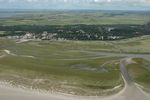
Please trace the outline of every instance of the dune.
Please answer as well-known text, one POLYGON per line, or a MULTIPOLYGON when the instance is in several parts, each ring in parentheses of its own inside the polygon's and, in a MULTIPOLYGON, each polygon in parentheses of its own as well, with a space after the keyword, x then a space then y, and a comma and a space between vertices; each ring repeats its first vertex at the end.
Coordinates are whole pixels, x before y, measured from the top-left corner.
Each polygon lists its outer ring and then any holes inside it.
POLYGON ((143 91, 140 87, 130 80, 129 75, 127 75, 125 66, 124 62, 128 62, 129 59, 126 60, 128 61, 120 61, 120 69, 123 69, 122 76, 124 80, 125 84, 125 87, 118 93, 114 95, 109 96, 85 97, 69 95, 65 94, 57 93, 49 93, 30 90, 19 88, 13 87, 9 84, 1 82, 0 85, 0 100, 150 100, 150 94, 147 93, 143 91))

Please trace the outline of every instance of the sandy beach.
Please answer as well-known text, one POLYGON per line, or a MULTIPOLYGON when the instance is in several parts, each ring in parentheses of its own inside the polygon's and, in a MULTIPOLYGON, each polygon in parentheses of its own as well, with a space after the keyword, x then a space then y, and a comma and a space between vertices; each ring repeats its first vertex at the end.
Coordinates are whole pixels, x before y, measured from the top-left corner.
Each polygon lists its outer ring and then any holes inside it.
POLYGON ((82 97, 62 95, 56 94, 40 93, 37 91, 29 91, 18 88, 16 88, 4 85, 0 85, 0 100, 150 100, 150 95, 145 93, 144 91, 139 88, 134 84, 129 84, 131 85, 126 85, 126 86, 123 90, 116 94, 111 96, 105 97, 82 97))

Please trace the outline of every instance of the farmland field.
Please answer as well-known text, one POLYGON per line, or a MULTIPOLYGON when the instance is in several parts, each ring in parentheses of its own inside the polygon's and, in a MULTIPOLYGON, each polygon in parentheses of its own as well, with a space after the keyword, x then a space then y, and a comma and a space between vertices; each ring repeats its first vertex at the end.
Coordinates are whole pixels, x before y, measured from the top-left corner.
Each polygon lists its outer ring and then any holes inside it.
POLYGON ((100 10, 94 11, 86 11, 83 10, 79 11, 22 11, 24 12, 15 11, 4 13, 6 14, 4 15, 8 17, 3 17, 4 16, 3 12, 0 12, 0 16, 3 15, 0 19, 0 25, 9 25, 7 26, 14 25, 72 25, 79 24, 96 25, 100 25, 125 24, 131 24, 142 25, 148 23, 150 19, 149 14, 149 12, 129 12, 123 11, 125 12, 119 11, 98 11, 100 10), (14 14, 11 14, 12 13, 14 14))

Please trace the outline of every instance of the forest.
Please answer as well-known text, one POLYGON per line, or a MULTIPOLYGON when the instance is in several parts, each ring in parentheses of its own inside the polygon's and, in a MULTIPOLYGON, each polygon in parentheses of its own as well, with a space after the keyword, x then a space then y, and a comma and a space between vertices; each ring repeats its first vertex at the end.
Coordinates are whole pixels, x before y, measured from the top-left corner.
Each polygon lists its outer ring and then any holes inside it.
MULTIPOLYGON (((27 34, 25 33, 30 33, 36 35, 36 38, 40 38, 45 31, 47 36, 55 34, 52 38, 59 39, 57 38, 62 38, 68 40, 112 40, 129 38, 146 35, 149 35, 150 33, 150 23, 148 23, 144 25, 107 25, 87 25, 83 24, 73 25, 46 25, 42 26, 38 25, 23 25, 5 26, 0 26, 0 31, 4 33, 2 34, 0 34, 0 37, 9 36, 21 36, 27 34)), ((48 39, 50 38, 46 38, 44 39, 48 39)))

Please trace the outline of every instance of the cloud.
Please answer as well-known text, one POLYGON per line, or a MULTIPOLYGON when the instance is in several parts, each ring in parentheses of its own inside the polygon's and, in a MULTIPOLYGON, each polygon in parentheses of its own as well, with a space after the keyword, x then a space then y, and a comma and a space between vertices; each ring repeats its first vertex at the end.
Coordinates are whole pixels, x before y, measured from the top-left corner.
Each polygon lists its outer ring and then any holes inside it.
POLYGON ((34 8, 32 7, 36 8, 40 7, 40 8, 44 7, 42 8, 70 8, 68 7, 73 8, 87 8, 92 9, 107 8, 107 7, 111 9, 111 8, 115 8, 120 9, 121 7, 136 8, 146 8, 150 10, 150 0, 0 0, 0 8, 4 8, 8 7, 9 9, 9 7, 14 8, 18 8, 22 6, 23 8, 25 7, 34 8))
POLYGON ((45 3, 43 2, 48 3, 62 3, 64 2, 67 3, 65 2, 70 3, 92 3, 90 2, 99 3, 130 3, 135 4, 133 3, 141 5, 140 4, 144 5, 143 4, 145 5, 146 3, 146 5, 150 3, 150 0, 0 0, 0 2, 6 3, 10 2, 10 3, 14 2, 18 3, 16 2, 21 2, 34 3, 38 3, 42 2, 45 3))

